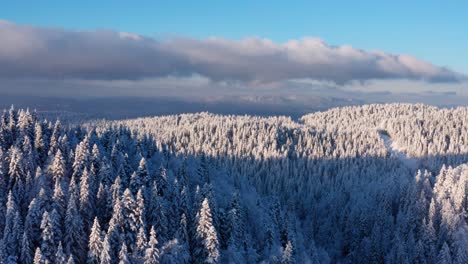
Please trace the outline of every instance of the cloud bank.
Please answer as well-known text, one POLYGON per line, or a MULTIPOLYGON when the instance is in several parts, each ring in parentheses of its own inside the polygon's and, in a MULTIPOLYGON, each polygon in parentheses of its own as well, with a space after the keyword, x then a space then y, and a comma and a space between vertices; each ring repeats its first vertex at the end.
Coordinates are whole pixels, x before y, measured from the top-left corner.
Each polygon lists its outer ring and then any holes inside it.
POLYGON ((268 39, 252 38, 236 41, 219 38, 198 39, 178 38, 159 40, 135 34, 103 30, 91 31, 72 31, 55 28, 45 28, 22 25, 0 20, 0 78, 18 79, 22 78, 109 80, 133 80, 171 76, 180 77, 200 75, 216 82, 267 83, 280 82, 295 79, 308 79, 332 82, 340 84, 356 81, 399 79, 420 80, 431 82, 456 82, 465 77, 446 68, 437 66, 409 55, 398 55, 377 51, 366 51, 348 46, 332 46, 317 38, 307 38, 280 43, 276 43, 268 39))

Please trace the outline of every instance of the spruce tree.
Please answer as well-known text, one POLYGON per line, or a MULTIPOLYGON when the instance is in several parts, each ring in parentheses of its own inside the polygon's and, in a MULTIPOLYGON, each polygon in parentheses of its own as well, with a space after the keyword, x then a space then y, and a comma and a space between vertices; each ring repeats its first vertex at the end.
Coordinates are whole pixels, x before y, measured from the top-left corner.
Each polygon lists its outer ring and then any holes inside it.
POLYGON ((79 214, 74 195, 71 195, 69 201, 66 213, 65 220, 65 234, 64 238, 65 252, 76 257, 78 262, 84 262, 86 258, 86 251, 85 253, 86 245, 86 240, 84 230, 83 221, 80 214, 79 214))
POLYGON ((121 247, 121 249, 119 253, 119 264, 131 264, 128 254, 127 249, 127 247, 125 243, 123 243, 121 247))
POLYGON ((65 254, 63 250, 62 244, 63 243, 59 242, 55 256, 55 263, 60 264, 65 264, 67 263, 67 259, 65 254))
POLYGON ((196 234, 198 243, 198 247, 196 251, 196 257, 195 261, 199 262, 210 263, 219 263, 220 260, 219 243, 216 230, 214 226, 210 208, 209 203, 207 198, 205 198, 202 203, 202 206, 197 216, 197 225, 196 234))
POLYGON ((94 220, 94 222, 90 232, 89 242, 88 245, 88 254, 87 263, 92 264, 99 264, 100 262, 100 256, 102 252, 103 249, 101 233, 101 228, 98 220, 97 217, 94 220))
POLYGON ((155 231, 154 226, 151 228, 148 245, 147 249, 145 251, 144 259, 144 263, 147 264, 159 263, 160 255, 158 247, 158 242, 155 231))

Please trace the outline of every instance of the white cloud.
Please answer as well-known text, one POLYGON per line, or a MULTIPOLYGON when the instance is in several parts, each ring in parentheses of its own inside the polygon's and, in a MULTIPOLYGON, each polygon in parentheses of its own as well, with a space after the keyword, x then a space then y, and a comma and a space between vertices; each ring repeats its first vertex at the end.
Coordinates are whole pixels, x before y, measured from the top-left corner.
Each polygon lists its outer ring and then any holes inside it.
POLYGON ((347 46, 332 46, 317 38, 305 38, 284 43, 276 43, 268 39, 252 38, 236 41, 219 38, 198 39, 182 38, 175 38, 162 41, 127 32, 99 31, 70 31, 54 28, 44 28, 20 25, 6 21, 0 21, 0 77, 7 78, 81 79, 102 80, 130 80, 171 76, 182 77, 201 75, 215 82, 264 83, 281 82, 294 79, 309 79, 343 84, 352 81, 365 81, 379 79, 398 79, 421 80, 432 82, 456 82, 465 77, 448 69, 431 64, 408 55, 396 55, 378 51, 366 51, 347 46))

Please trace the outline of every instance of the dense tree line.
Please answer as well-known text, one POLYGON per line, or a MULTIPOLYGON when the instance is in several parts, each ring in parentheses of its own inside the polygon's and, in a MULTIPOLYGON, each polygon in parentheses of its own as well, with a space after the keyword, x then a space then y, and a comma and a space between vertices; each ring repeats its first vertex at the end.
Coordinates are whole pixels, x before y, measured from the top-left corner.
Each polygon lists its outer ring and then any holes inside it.
POLYGON ((366 263, 467 263, 467 198, 468 166, 451 167, 468 161, 466 108, 442 109, 420 105, 396 104, 341 108, 302 117, 302 124, 285 117, 220 116, 206 113, 115 121, 94 121, 83 124, 74 124, 65 120, 52 123, 39 117, 36 112, 11 109, 2 113, 0 126, 0 263, 315 263, 343 262, 366 263), (399 159, 391 155, 378 131, 385 131, 409 156, 418 159, 419 170, 408 167, 399 159))

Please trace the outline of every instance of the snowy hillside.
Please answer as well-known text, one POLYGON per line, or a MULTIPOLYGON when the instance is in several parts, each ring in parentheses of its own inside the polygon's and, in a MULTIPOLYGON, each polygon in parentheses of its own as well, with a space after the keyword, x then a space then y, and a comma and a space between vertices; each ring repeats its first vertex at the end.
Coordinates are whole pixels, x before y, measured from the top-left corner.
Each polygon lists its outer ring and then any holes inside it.
POLYGON ((176 115, 115 121, 93 121, 80 125, 69 126, 59 121, 53 123, 40 119, 35 112, 6 110, 0 120, 0 263, 190 263, 468 263, 468 188, 468 147, 468 108, 444 109, 423 105, 391 104, 338 108, 306 115, 298 123, 287 117, 225 116, 206 113, 176 115))

